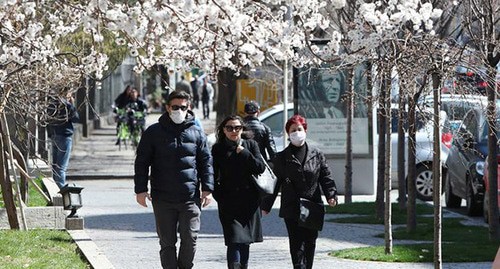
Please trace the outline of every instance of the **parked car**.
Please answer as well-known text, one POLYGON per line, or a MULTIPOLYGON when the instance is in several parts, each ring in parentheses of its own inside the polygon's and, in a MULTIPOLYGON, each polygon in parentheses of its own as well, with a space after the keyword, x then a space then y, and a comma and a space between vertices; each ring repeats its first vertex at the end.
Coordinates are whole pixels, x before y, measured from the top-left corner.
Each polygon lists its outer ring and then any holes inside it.
MULTIPOLYGON (((460 207, 462 198, 466 200, 466 206, 468 215, 480 215, 483 210, 484 194, 485 190, 484 179, 484 172, 485 158, 488 152, 487 143, 488 137, 487 132, 486 111, 482 108, 474 108, 468 111, 454 137, 453 141, 446 164, 448 171, 445 186, 445 198, 446 206, 452 208, 460 207)), ((500 102, 497 102, 498 107, 500 102)))
MULTIPOLYGON (((480 95, 453 94, 452 94, 441 94, 441 110, 446 112, 451 125, 453 131, 457 130, 461 123, 467 112, 473 108, 481 108, 485 110, 487 105, 487 97, 480 95)), ((434 99, 432 95, 427 95, 419 100, 419 106, 427 107, 431 109, 433 108, 433 99, 434 99)))
MULTIPOLYGON (((488 223, 488 217, 489 197, 489 178, 488 167, 488 163, 486 160, 485 164, 484 173, 484 182, 485 190, 483 202, 483 214, 485 222, 488 223)), ((500 188, 500 162, 499 165, 497 169, 497 183, 500 188)), ((500 210, 500 192, 497 191, 497 199, 498 201, 497 206, 500 210)), ((497 162, 499 162, 500 158, 497 157, 497 162)))
MULTIPOLYGON (((432 113, 429 109, 416 110, 416 127, 417 131, 416 136, 416 184, 417 198, 421 200, 428 201, 433 200, 433 187, 432 166, 434 153, 433 136, 433 120, 432 113)), ((398 188, 398 168, 397 163, 399 158, 397 150, 398 140, 398 110, 397 106, 392 106, 392 131, 391 138, 392 148, 391 181, 393 188, 398 188)), ((444 165, 448 153, 451 136, 450 124, 448 120, 445 111, 440 116, 441 120, 440 124, 441 128, 441 148, 440 152, 442 165, 444 165)), ((408 171, 408 164, 407 160, 408 152, 408 137, 406 133, 405 150, 405 177, 407 177, 408 171)), ((406 114, 405 117, 404 128, 408 130, 408 123, 406 114)), ((443 174, 446 173, 446 169, 443 169, 443 174)))
MULTIPOLYGON (((278 152, 283 150, 286 146, 283 139, 284 133, 284 128, 285 122, 283 118, 283 104, 277 104, 261 112, 258 117, 260 121, 264 123, 270 127, 273 138, 278 152)), ((216 142, 216 138, 215 133, 207 135, 207 143, 210 149, 216 142)), ((287 106, 288 113, 288 117, 292 116, 294 112, 294 107, 293 103, 288 103, 287 106)))
POLYGON ((474 70, 468 69, 462 66, 457 66, 454 76, 449 78, 445 80, 443 90, 442 88, 442 93, 468 94, 485 94, 488 83, 483 77, 485 77, 483 70, 474 70))

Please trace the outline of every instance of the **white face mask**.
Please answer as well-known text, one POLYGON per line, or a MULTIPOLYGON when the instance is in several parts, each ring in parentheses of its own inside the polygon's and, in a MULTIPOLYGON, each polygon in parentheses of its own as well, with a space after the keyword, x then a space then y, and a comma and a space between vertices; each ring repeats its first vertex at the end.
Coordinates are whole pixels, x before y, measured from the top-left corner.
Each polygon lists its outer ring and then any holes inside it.
POLYGON ((183 111, 180 109, 178 110, 171 110, 171 112, 169 114, 170 117, 175 124, 179 124, 183 122, 184 122, 185 119, 187 114, 187 111, 183 111))
POLYGON ((294 132, 289 134, 289 137, 292 144, 298 147, 298 146, 302 146, 304 144, 306 137, 306 132, 304 131, 296 131, 294 132))

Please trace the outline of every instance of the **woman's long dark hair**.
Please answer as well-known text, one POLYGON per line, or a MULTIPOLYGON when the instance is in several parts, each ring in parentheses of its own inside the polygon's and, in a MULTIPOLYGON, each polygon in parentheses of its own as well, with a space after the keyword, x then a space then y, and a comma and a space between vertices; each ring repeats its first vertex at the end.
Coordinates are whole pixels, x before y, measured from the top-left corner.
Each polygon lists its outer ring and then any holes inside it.
POLYGON ((220 143, 225 136, 224 131, 224 127, 227 123, 229 121, 234 120, 238 120, 244 128, 245 131, 245 124, 243 120, 240 116, 236 115, 232 115, 228 116, 218 125, 216 133, 216 141, 220 143))

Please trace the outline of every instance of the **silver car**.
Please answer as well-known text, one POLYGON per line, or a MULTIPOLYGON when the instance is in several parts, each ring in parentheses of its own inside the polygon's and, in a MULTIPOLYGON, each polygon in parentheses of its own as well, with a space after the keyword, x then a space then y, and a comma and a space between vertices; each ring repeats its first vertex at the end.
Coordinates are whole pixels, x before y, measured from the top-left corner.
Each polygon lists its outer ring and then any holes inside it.
MULTIPOLYGON (((273 138, 276 145, 276 149, 278 152, 283 150, 286 146, 283 136, 284 136, 284 127, 285 123, 283 115, 284 104, 277 104, 263 111, 258 115, 258 119, 265 124, 270 127, 273 138)), ((210 149, 216 142, 216 137, 214 133, 207 135, 207 142, 210 149)), ((293 115, 294 111, 294 107, 293 103, 288 103, 287 106, 288 114, 288 118, 293 115)))
MULTIPOLYGON (((415 185, 417 193, 417 198, 421 200, 428 201, 433 200, 433 187, 432 166, 434 153, 433 132, 434 125, 432 118, 433 113, 429 110, 417 110, 416 129, 416 181, 415 185)), ((392 106, 392 126, 391 143, 392 147, 391 176, 391 181, 393 188, 398 188, 398 168, 397 163, 399 158, 397 150, 398 140, 397 125, 398 127, 398 106, 392 106)), ((441 164, 444 166, 451 144, 452 136, 449 122, 447 118, 446 112, 443 111, 440 116, 441 138, 440 155, 441 153, 441 164)), ((408 153, 408 136, 406 132, 405 137, 405 155, 404 157, 405 163, 404 171, 406 179, 408 172, 408 163, 407 159, 408 153)), ((408 122, 404 121, 405 129, 408 129, 408 122)))

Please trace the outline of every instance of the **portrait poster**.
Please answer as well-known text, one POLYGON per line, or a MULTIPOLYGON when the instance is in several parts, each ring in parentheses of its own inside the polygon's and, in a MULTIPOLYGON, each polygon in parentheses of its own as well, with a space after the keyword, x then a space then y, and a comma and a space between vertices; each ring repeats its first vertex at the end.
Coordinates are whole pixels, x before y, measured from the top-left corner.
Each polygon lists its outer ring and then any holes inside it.
MULTIPOLYGON (((297 109, 298 113, 306 117, 308 124, 308 129, 307 133, 309 141, 322 149, 325 154, 344 155, 346 151, 347 131, 347 120, 346 116, 349 108, 346 101, 348 84, 347 79, 347 70, 339 69, 336 66, 324 64, 317 67, 310 67, 296 68, 294 71, 294 83, 296 87, 296 95, 297 109)), ((367 96, 366 69, 364 65, 360 65, 354 69, 353 75, 354 105, 352 130, 353 154, 365 155, 370 154, 368 109, 366 103, 367 96)))

